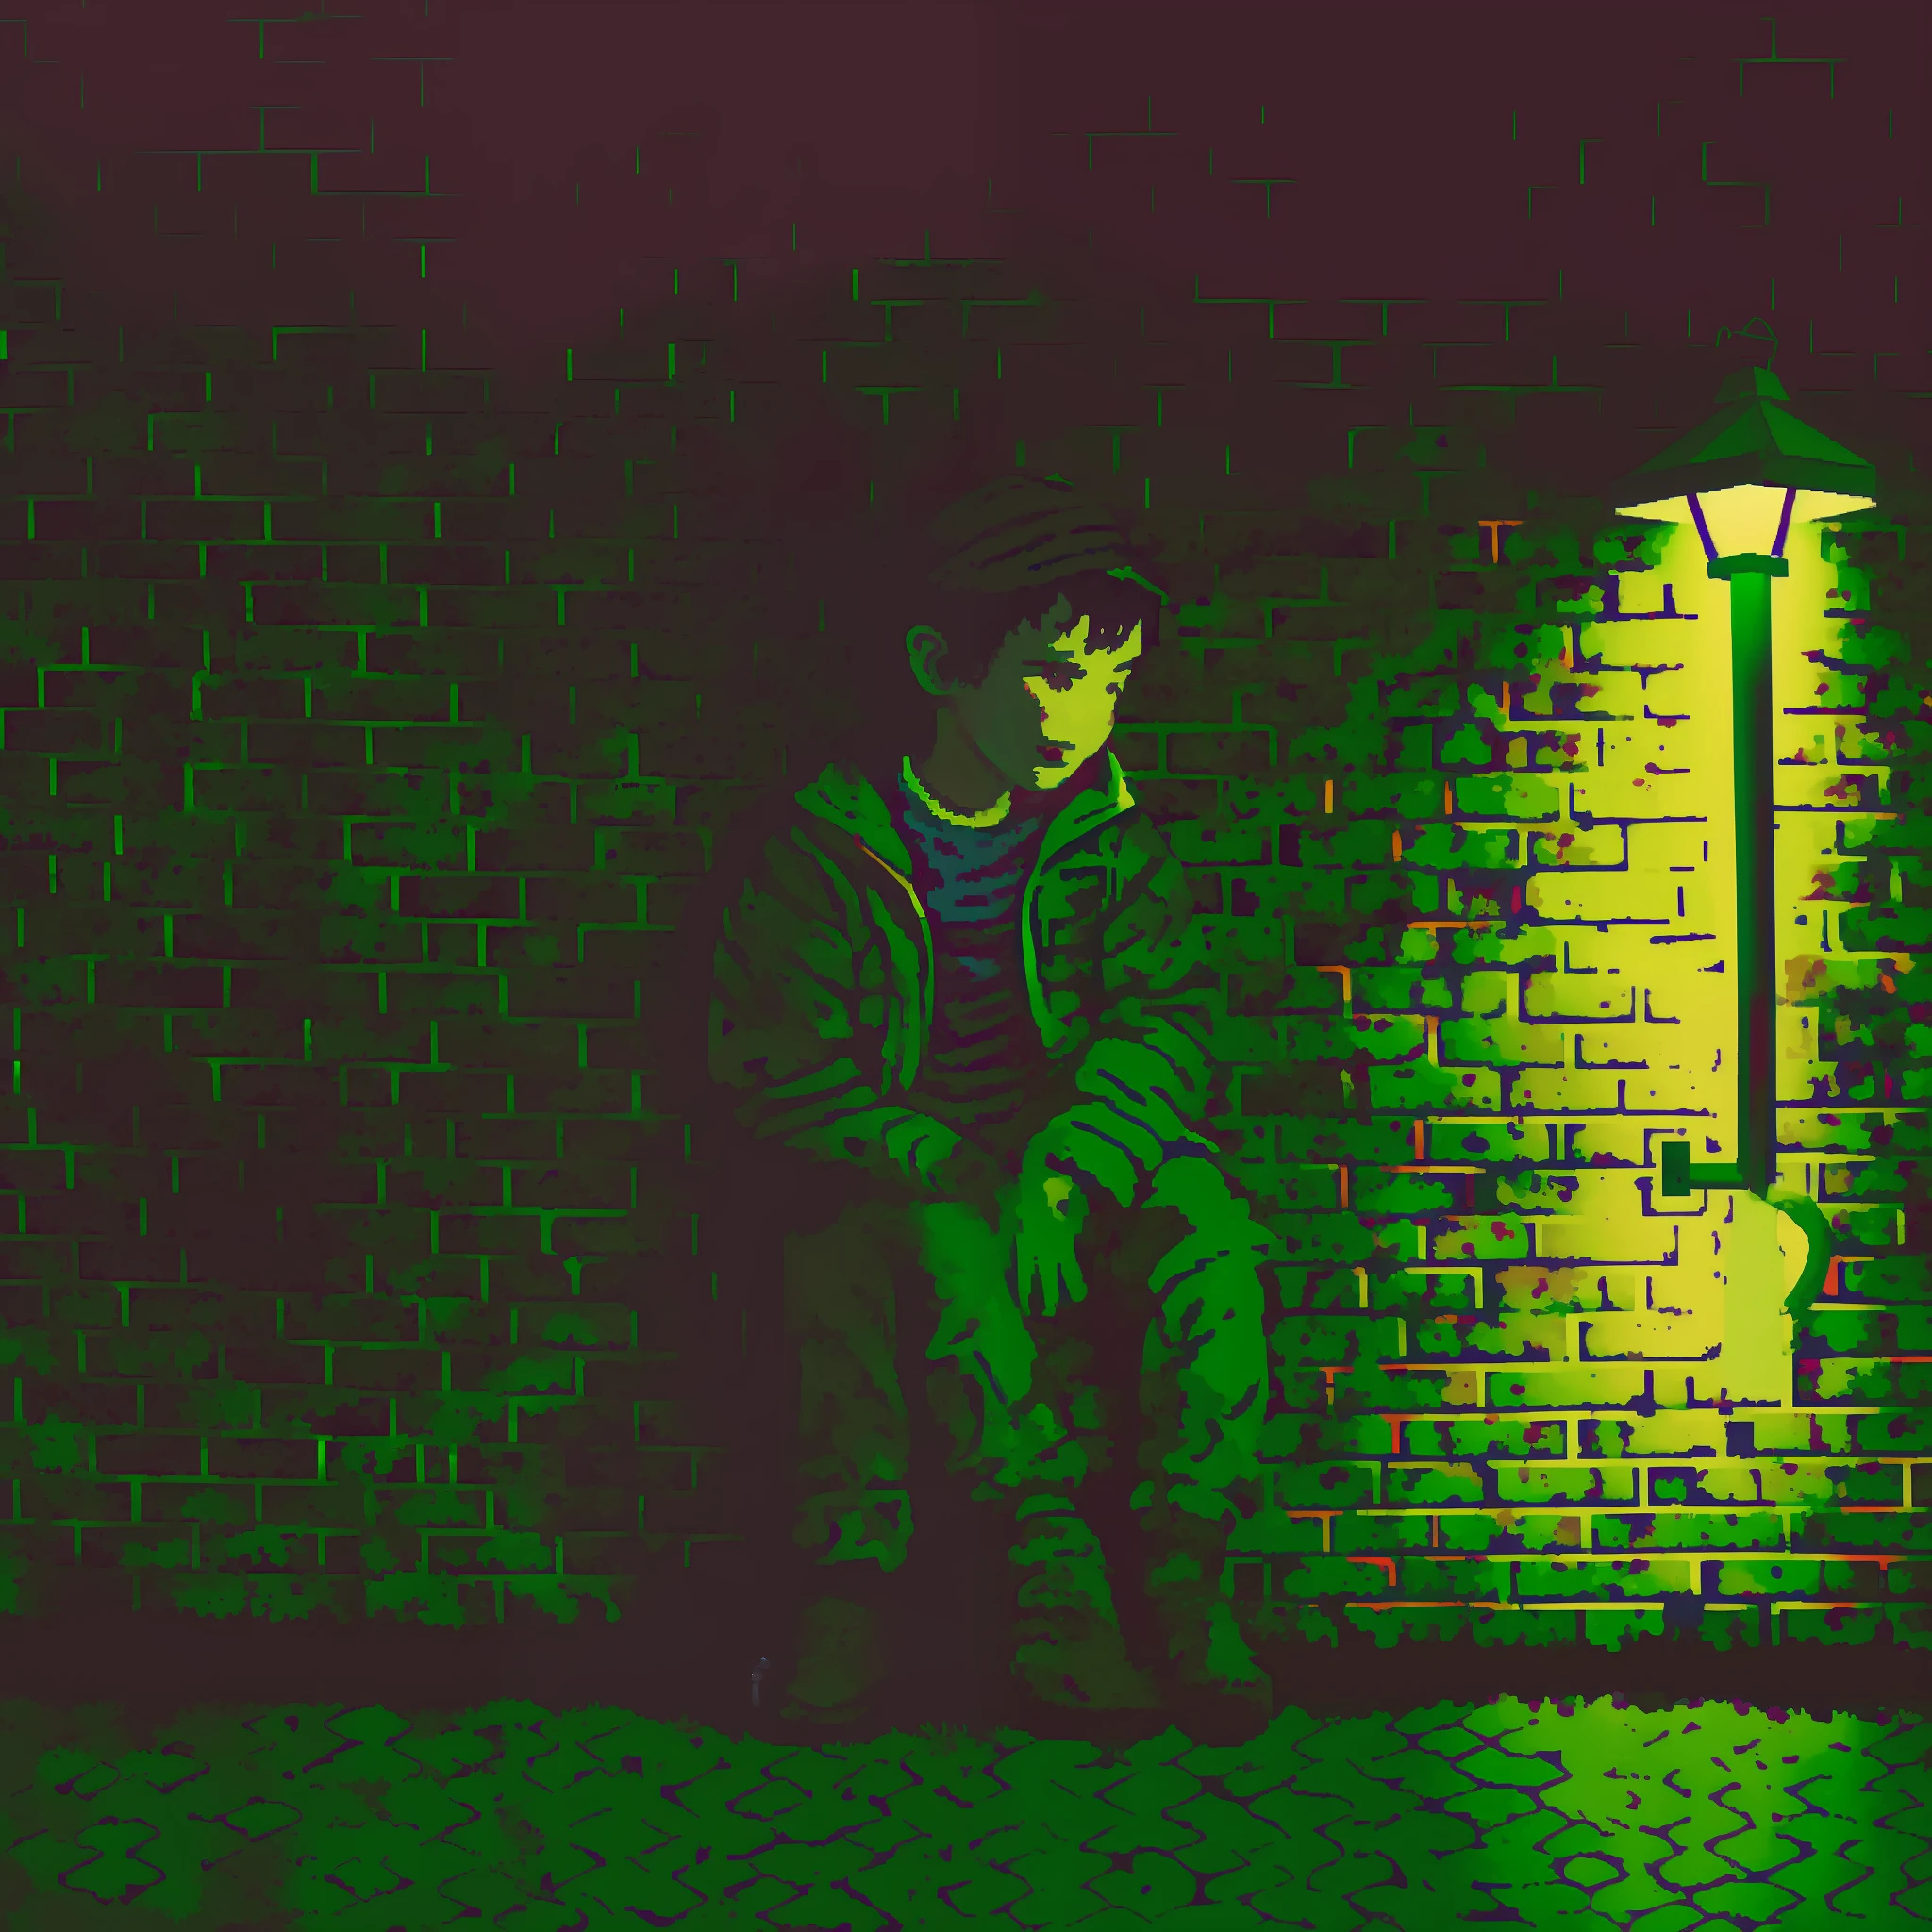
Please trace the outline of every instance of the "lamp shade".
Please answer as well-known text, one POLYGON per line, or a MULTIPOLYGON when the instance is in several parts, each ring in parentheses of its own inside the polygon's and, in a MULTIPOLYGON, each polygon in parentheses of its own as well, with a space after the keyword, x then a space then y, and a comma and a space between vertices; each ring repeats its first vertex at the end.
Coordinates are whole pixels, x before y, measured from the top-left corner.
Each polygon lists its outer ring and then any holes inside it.
POLYGON ((1781 556, 1790 525, 1841 515, 1873 507, 1876 481, 1874 466, 1806 424, 1788 408, 1782 382, 1768 369, 1751 367, 1731 374, 1719 391, 1719 408, 1702 426, 1633 472, 1614 495, 1618 513, 1655 521, 1694 523, 1710 558, 1744 554, 1781 556))

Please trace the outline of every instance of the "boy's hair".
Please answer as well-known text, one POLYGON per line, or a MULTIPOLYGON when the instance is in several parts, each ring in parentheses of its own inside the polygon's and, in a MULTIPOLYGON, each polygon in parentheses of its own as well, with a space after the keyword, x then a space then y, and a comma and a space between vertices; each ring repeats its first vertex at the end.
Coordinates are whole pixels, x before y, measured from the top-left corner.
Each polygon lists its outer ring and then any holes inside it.
POLYGON ((1116 648, 1140 624, 1143 653, 1158 643, 1161 605, 1158 593, 1136 582, 1097 570, 1001 592, 977 592, 968 590, 933 591, 923 618, 943 636, 948 646, 939 673, 949 682, 960 682, 975 688, 982 684, 1009 633, 1036 623, 1064 595, 1071 608, 1065 628, 1072 628, 1084 614, 1089 620, 1086 642, 1089 649, 1116 648))
MULTIPOLYGON (((843 633, 840 716, 808 758, 824 752, 895 768, 901 755, 930 742, 935 701, 921 690, 908 664, 908 633, 920 625, 938 629, 949 647, 939 672, 948 681, 980 687, 1009 633, 1042 617, 1064 593, 1073 618, 1090 617, 1089 641, 1116 644, 1140 622, 1144 651, 1157 645, 1165 596, 1155 565, 1125 537, 1117 519, 1057 477, 1038 471, 1014 470, 959 494, 965 476, 985 477, 988 466, 968 457, 914 480, 865 532, 814 531, 801 549, 823 589, 816 627, 843 633)), ((817 694, 801 694, 802 716, 817 694)))
POLYGON ((1041 618, 1065 594, 1072 622, 1089 616, 1089 645, 1111 646, 1141 624, 1144 649, 1157 643, 1164 594, 1147 576, 1148 561, 1139 554, 1111 512, 1083 496, 1057 475, 1024 469, 1007 474, 947 505, 926 526, 927 557, 934 559, 920 592, 926 610, 911 622, 931 624, 947 640, 946 677, 980 685, 1008 633, 1041 618))

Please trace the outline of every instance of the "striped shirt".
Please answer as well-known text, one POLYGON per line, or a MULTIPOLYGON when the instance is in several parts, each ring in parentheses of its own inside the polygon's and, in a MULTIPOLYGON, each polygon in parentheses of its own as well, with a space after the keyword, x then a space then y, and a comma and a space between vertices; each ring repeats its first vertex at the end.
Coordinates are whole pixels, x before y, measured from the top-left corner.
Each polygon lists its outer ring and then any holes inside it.
POLYGON ((935 816, 902 776, 883 795, 913 863, 913 880, 930 918, 936 962, 936 1015, 930 1051, 918 1082, 919 1096, 930 1111, 971 1140, 989 1146, 1012 1120, 1047 1061, 1027 997, 1021 933, 1022 898, 1045 830, 1066 801, 1065 793, 1016 792, 1006 820, 987 829, 954 825, 935 816))

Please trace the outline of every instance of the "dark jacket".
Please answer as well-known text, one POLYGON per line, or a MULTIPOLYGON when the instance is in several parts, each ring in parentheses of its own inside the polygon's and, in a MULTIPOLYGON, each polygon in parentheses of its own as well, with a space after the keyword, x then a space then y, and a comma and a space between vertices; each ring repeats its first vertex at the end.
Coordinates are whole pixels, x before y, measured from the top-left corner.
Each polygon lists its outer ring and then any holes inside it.
MULTIPOLYGON (((936 967, 927 915, 910 880, 912 867, 875 782, 850 762, 833 762, 796 792, 784 821, 765 837, 722 909, 713 958, 708 1053, 710 1078, 724 1090, 739 1125, 809 1160, 861 1171, 879 1186, 932 1198, 985 1177, 983 1165, 951 1127, 919 1108, 917 1087, 934 1024, 936 967)), ((1117 1128, 1122 1145, 1212 1143, 1196 1127, 1206 1105, 1216 976, 1194 940, 1190 885, 1165 841, 1128 790, 1116 757, 1105 751, 1105 772, 1081 784, 1046 826, 1022 901, 1022 941, 1028 999, 1052 1074, 1032 1106, 1029 1130, 1078 1110, 1089 1130, 1117 1128)))

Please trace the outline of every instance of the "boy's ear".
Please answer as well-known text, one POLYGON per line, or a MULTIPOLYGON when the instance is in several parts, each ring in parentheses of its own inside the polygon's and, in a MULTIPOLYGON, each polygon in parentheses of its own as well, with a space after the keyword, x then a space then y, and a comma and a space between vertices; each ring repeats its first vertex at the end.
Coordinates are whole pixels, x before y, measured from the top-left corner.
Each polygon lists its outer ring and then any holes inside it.
POLYGON ((917 682, 928 695, 941 697, 954 694, 957 688, 944 677, 947 644, 942 635, 931 625, 915 625, 907 632, 906 641, 910 664, 917 682))

